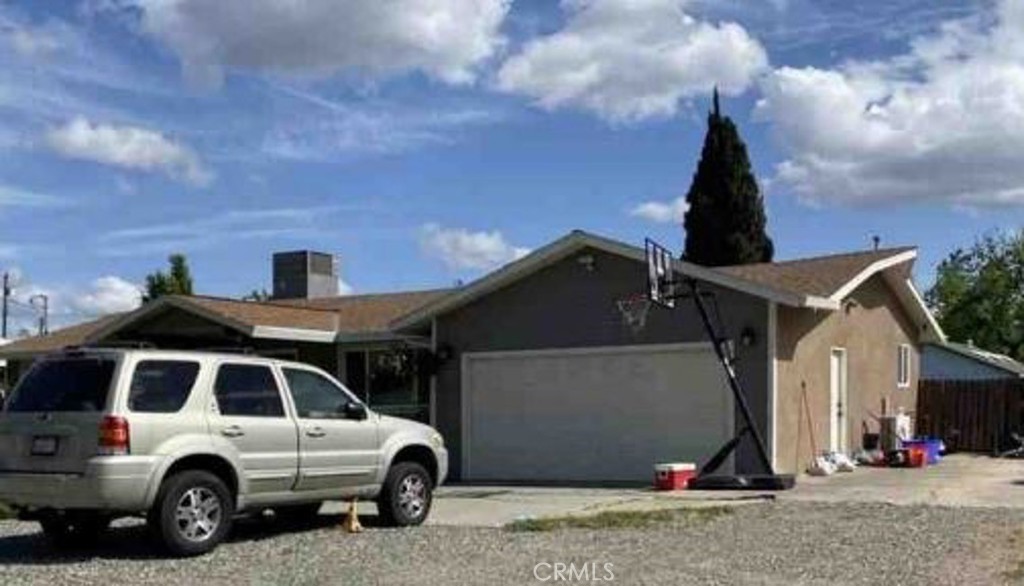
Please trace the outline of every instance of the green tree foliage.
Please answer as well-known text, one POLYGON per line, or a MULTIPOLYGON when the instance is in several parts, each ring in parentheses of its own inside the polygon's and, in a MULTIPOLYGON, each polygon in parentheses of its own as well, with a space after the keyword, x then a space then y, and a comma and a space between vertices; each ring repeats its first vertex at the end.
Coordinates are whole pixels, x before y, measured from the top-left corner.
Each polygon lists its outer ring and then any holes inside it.
POLYGON ((173 254, 168 258, 170 267, 168 272, 157 271, 146 276, 146 290, 143 301, 149 302, 165 295, 193 295, 193 283, 186 257, 180 254, 173 254))
POLYGON ((266 302, 271 300, 272 296, 264 287, 260 289, 254 289, 248 294, 242 297, 242 301, 259 302, 266 302))
POLYGON ((1024 360, 1024 229, 1009 235, 992 235, 982 238, 970 250, 957 249, 938 265, 935 285, 926 293, 926 300, 949 338, 961 342, 971 341, 980 348, 1008 355, 1019 360, 1024 360))
POLYGON ((714 94, 713 109, 708 118, 708 127, 699 163, 687 196, 689 207, 684 219, 685 237, 684 259, 697 264, 715 266, 770 262, 774 253, 773 243, 766 232, 766 216, 762 197, 753 174, 745 145, 730 117, 720 115, 717 88, 714 94))

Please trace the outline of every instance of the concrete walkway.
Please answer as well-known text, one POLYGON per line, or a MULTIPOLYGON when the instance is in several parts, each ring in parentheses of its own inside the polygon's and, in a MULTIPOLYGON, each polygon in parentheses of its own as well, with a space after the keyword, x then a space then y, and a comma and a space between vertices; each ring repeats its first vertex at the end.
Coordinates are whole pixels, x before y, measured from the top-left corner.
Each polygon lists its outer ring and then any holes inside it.
MULTIPOLYGON (((823 478, 801 476, 793 490, 770 493, 735 491, 691 491, 659 492, 650 489, 590 488, 505 487, 456 485, 442 487, 437 493, 428 524, 439 525, 498 527, 521 518, 592 514, 604 511, 644 510, 690 506, 741 505, 773 500, 846 503, 879 502, 903 505, 918 504, 953 506, 1024 508, 1024 460, 999 460, 983 456, 955 455, 945 459, 941 464, 923 469, 860 468, 854 472, 823 478)), ((324 512, 340 512, 344 507, 338 503, 330 503, 324 512)), ((374 505, 360 505, 361 512, 375 514, 374 505)))

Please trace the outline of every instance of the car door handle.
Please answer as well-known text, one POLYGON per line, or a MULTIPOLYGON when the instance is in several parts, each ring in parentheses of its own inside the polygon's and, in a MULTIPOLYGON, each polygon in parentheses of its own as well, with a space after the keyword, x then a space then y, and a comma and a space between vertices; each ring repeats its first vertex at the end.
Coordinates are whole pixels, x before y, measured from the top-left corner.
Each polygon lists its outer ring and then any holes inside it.
POLYGON ((326 431, 319 427, 315 427, 307 429, 305 433, 309 437, 317 438, 326 436, 326 431))
POLYGON ((246 433, 237 425, 233 425, 222 429, 221 434, 227 437, 237 437, 242 436, 246 433))

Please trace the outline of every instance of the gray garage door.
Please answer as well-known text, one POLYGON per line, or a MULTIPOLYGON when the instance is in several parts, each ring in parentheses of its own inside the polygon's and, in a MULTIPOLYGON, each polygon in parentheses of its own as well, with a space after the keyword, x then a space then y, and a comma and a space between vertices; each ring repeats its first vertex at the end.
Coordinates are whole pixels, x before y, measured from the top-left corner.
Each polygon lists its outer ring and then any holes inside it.
POLYGON ((732 403, 724 377, 709 345, 683 345, 467 354, 464 358, 463 369, 464 475, 468 480, 563 481, 651 481, 654 463, 680 461, 703 462, 730 436, 733 428, 732 403))

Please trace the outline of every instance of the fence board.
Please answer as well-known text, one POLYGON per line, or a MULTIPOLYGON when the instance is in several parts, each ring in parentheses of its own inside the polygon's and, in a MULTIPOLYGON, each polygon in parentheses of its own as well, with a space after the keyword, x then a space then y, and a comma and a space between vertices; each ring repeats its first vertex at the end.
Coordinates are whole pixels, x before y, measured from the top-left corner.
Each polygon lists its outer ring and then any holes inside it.
POLYGON ((991 453, 999 448, 999 443, 1005 439, 1011 431, 1024 432, 1024 418, 1021 411, 1024 406, 1024 379, 999 379, 995 380, 920 380, 916 411, 918 433, 943 439, 952 450, 991 453))

